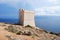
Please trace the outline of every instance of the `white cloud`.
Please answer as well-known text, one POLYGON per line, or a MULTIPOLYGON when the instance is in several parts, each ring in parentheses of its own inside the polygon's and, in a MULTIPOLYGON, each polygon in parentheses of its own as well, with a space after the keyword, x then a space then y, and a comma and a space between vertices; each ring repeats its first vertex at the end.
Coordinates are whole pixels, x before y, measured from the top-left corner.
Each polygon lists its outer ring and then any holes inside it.
POLYGON ((52 4, 59 4, 59 0, 0 0, 0 5, 1 3, 7 4, 7 5, 10 5, 14 7, 19 6, 21 2, 21 5, 24 5, 24 8, 25 8, 25 5, 27 7, 28 5, 31 5, 33 9, 35 9, 36 12, 36 15, 39 15, 40 16, 40 15, 60 15, 60 14, 56 13, 56 11, 59 11, 60 10, 60 6, 57 6, 57 5, 53 6, 52 4), (50 2, 51 3, 51 5, 49 4, 49 8, 47 4, 45 5, 45 3, 47 3, 50 2), (39 6, 40 8, 38 8, 39 6), (27 5, 27 4, 29 4, 27 5), (41 3, 42 3, 42 4, 41 3), (41 5, 40 5, 41 4, 41 5), (45 6, 44 5, 45 5, 45 6), (52 5, 52 6, 51 5, 52 5), (46 7, 45 6, 46 6, 46 7))
POLYGON ((40 7, 42 3, 43 6, 44 4, 49 2, 53 4, 56 3, 54 4, 58 3, 59 5, 58 0, 0 0, 0 3, 3 3, 14 6, 18 6, 21 2, 21 5, 25 5, 29 4, 30 5, 34 8, 35 7, 40 7))
POLYGON ((47 0, 50 2, 57 2, 59 0, 47 0))
POLYGON ((20 5, 18 4, 21 3, 21 5, 27 5, 28 4, 32 6, 33 7, 37 7, 40 5, 38 4, 42 4, 40 3, 44 1, 45 0, 0 0, 0 3, 5 3, 9 5, 16 6, 20 5), (38 5, 38 6, 37 6, 37 5, 38 5))
POLYGON ((34 15, 40 15, 38 16, 43 15, 48 15, 53 16, 51 15, 56 16, 60 16, 60 13, 56 13, 56 11, 60 11, 60 6, 52 6, 50 7, 46 7, 36 8, 35 11, 36 14, 34 15))
POLYGON ((56 4, 60 4, 60 1, 58 0, 48 0, 49 3, 56 4))
MULTIPOLYGON (((36 6, 35 3, 36 5, 36 0, 35 1, 34 3, 34 0, 0 0, 0 4, 4 4, 11 5, 9 6, 16 7, 20 5, 18 4, 25 6, 28 4, 32 6, 36 6)), ((37 0, 37 2, 38 2, 38 1, 37 0)))

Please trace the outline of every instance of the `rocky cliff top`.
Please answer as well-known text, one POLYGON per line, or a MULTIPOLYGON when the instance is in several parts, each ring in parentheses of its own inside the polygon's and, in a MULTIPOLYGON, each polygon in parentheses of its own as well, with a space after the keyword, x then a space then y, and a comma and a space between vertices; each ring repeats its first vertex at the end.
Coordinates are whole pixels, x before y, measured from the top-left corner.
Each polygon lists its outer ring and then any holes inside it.
POLYGON ((35 27, 33 27, 29 25, 25 26, 26 27, 23 26, 10 24, 0 23, 0 40, 60 40, 60 36, 58 34, 50 32, 48 32, 42 29, 35 27))

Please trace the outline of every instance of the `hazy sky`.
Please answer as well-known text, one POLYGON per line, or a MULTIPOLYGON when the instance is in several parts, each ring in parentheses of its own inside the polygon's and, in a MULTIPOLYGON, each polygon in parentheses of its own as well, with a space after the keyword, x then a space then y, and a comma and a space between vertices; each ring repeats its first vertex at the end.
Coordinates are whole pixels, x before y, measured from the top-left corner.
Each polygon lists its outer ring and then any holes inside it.
POLYGON ((60 16, 60 0, 0 0, 0 18, 17 18, 18 16, 18 11, 21 7, 22 8, 26 10, 31 10, 35 11, 35 15, 38 16, 45 16, 43 15, 48 16, 60 16))

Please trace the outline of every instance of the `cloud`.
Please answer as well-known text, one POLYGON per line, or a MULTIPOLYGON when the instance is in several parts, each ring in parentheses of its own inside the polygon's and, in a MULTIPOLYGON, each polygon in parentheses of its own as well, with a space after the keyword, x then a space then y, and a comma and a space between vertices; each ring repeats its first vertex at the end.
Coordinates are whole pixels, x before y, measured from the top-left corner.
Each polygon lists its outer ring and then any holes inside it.
POLYGON ((54 4, 60 4, 60 1, 58 0, 48 0, 49 3, 54 4))
POLYGON ((36 0, 35 1, 34 3, 34 0, 0 0, 0 4, 7 4, 7 5, 17 8, 15 7, 19 7, 23 5, 24 7, 29 5, 33 7, 33 6, 37 6, 35 5, 38 1, 36 3, 36 0))
POLYGON ((60 1, 58 0, 0 0, 0 4, 3 3, 8 5, 12 5, 11 6, 16 8, 17 6, 17 8, 22 6, 23 8, 31 8, 32 6, 32 11, 34 8, 34 10, 36 14, 34 15, 40 15, 38 16, 43 15, 60 15, 60 11, 59 13, 60 9, 60 5, 56 5, 56 4, 60 4, 60 1), (30 6, 30 7, 29 7, 29 6, 30 6))
POLYGON ((35 11, 36 14, 34 15, 40 15, 38 16, 45 15, 56 16, 60 16, 60 11, 59 13, 60 9, 60 6, 52 6, 50 7, 46 7, 36 8, 35 11))
POLYGON ((0 5, 2 3, 13 6, 19 6, 19 4, 23 5, 27 5, 28 4, 32 6, 33 8, 36 7, 40 6, 41 3, 46 2, 43 0, 0 0, 0 5))
POLYGON ((23 5, 25 7, 28 3, 29 5, 33 2, 30 1, 30 2, 27 0, 0 0, 0 4, 5 4, 9 6, 17 8, 23 5))
POLYGON ((2 3, 13 6, 16 7, 14 6, 19 6, 19 4, 22 5, 26 6, 27 4, 32 5, 30 6, 34 8, 37 7, 44 6, 45 4, 48 5, 46 4, 47 2, 50 6, 51 3, 51 5, 55 3, 56 4, 60 4, 58 2, 60 1, 58 0, 0 0, 0 5, 2 3), (49 3, 50 1, 50 4, 49 3))
POLYGON ((47 0, 50 2, 57 2, 59 0, 47 0))

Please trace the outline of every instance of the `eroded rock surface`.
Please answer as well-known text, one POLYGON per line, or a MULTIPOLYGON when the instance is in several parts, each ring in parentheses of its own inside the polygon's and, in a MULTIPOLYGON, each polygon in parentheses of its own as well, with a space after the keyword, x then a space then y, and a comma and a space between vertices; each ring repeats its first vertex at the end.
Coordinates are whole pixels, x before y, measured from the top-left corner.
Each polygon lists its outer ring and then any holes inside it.
POLYGON ((47 32, 42 29, 38 29, 33 27, 34 28, 30 27, 25 27, 18 25, 14 25, 10 24, 0 23, 0 40, 60 40, 60 36, 59 36, 52 34, 51 34, 47 32))

